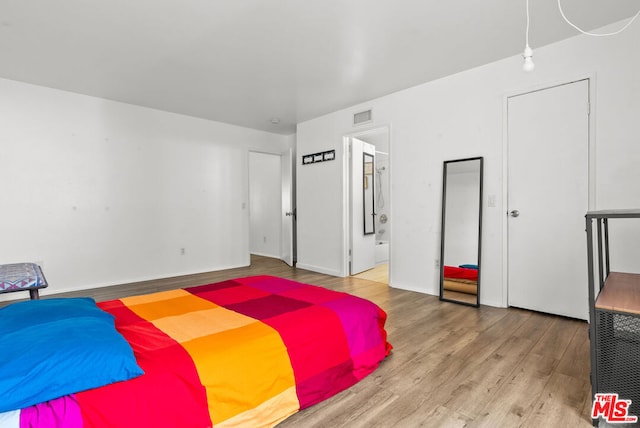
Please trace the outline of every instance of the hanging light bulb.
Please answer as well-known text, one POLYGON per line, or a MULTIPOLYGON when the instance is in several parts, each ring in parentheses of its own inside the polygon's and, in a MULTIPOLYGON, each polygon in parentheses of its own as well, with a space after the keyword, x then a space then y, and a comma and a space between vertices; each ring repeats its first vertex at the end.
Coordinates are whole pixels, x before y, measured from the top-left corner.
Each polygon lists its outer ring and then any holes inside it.
POLYGON ((531 48, 530 48, 528 44, 527 44, 524 50, 523 55, 524 60, 523 67, 523 71, 528 72, 534 70, 535 66, 535 65, 532 58, 533 57, 533 53, 531 48))
POLYGON ((524 61, 523 68, 524 72, 529 72, 536 68, 532 58, 533 54, 532 50, 529 45, 529 24, 530 20, 529 15, 529 0, 526 0, 526 45, 523 54, 524 61))

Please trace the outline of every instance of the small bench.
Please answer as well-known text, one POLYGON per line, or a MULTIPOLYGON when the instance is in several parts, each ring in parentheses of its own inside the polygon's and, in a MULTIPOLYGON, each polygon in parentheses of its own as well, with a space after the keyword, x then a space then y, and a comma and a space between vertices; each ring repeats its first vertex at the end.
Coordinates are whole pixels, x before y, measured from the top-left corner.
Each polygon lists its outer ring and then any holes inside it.
POLYGON ((39 265, 32 263, 16 263, 0 265, 0 294, 5 293, 19 291, 29 291, 31 300, 39 299, 39 289, 47 287, 48 285, 39 265))

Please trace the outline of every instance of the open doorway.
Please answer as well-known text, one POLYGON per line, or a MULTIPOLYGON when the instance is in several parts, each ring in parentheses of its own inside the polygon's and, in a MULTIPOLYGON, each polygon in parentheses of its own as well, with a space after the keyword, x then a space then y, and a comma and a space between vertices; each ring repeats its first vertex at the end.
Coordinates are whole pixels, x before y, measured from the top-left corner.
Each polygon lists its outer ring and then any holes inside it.
POLYGON ((350 181, 350 212, 349 231, 350 241, 348 258, 350 275, 364 279, 389 284, 391 218, 390 201, 389 128, 383 127, 360 132, 346 136, 350 141, 351 158, 348 174, 350 181), (373 219, 373 227, 363 222, 371 215, 373 219), (367 164, 366 159, 373 160, 372 165, 367 164), (368 204, 369 197, 373 201, 368 204), (360 211, 363 206, 365 212, 360 211))
POLYGON ((269 153, 253 151, 249 151, 249 250, 251 254, 281 259, 290 266, 295 266, 295 202, 293 198, 293 151, 289 149, 281 153, 269 153))

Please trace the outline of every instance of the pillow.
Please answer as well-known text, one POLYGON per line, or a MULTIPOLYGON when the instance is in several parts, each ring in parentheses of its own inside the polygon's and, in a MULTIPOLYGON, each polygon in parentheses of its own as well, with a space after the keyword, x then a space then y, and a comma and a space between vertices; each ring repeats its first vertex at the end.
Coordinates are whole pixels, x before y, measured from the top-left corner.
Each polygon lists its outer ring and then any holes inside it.
POLYGON ((16 303, 0 309, 0 401, 0 412, 22 408, 70 394, 137 377, 144 373, 137 364, 130 345, 115 329, 113 316, 99 309, 92 298, 56 298, 58 299, 33 300, 16 303))
POLYGON ((462 264, 464 265, 459 265, 460 268, 473 269, 477 270, 478 268, 479 267, 475 264, 462 264))

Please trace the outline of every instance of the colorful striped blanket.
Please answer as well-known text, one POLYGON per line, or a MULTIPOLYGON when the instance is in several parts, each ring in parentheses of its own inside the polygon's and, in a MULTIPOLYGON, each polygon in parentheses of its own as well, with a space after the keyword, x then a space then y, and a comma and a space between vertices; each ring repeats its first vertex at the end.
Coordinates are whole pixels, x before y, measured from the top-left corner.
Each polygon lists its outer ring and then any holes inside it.
POLYGON ((271 276, 254 276, 207 285, 98 303, 100 308, 114 315, 117 329, 131 345, 138 363, 145 373, 137 378, 82 392, 21 410, 19 426, 50 427, 182 427, 273 426, 294 413, 330 397, 354 384, 372 372, 391 350, 384 328, 386 313, 372 302, 348 294, 271 276))

